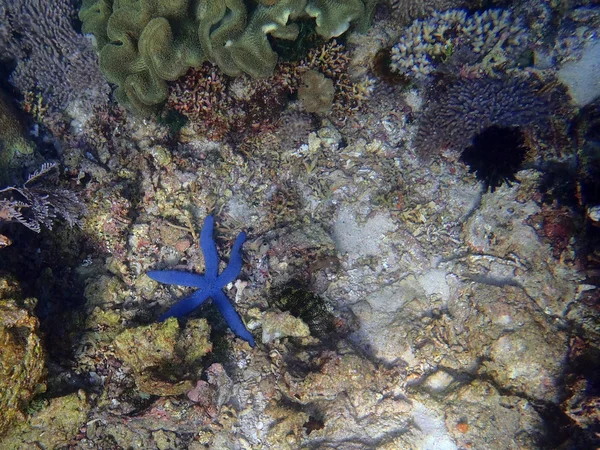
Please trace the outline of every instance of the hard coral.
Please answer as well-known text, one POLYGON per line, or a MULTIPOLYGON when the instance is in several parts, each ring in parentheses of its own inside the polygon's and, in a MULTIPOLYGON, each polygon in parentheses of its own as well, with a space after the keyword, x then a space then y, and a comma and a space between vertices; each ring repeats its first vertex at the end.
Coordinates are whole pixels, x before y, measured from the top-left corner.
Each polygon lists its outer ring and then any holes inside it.
POLYGON ((360 107, 363 99, 368 95, 369 87, 352 81, 347 73, 350 61, 346 48, 334 39, 310 51, 306 57, 299 62, 279 64, 274 75, 264 79, 251 79, 247 77, 239 77, 234 80, 224 76, 218 68, 210 64, 206 63, 197 69, 192 69, 183 77, 171 84, 167 107, 181 113, 189 119, 196 131, 211 139, 220 139, 232 132, 244 138, 273 128, 291 97, 299 91, 304 74, 310 71, 317 71, 333 82, 333 117, 342 120, 360 107))
POLYGON ((447 85, 442 93, 434 91, 430 94, 436 98, 428 106, 419 122, 419 127, 415 141, 416 149, 424 156, 431 155, 445 148, 463 150, 471 144, 474 136, 494 125, 500 127, 520 127, 526 131, 538 127, 542 129, 548 128, 550 118, 559 109, 552 91, 544 90, 544 84, 536 78, 520 79, 504 79, 480 78, 475 80, 460 79, 447 85))
POLYGON ((387 0, 387 3, 391 9, 391 15, 402 23, 406 23, 416 19, 431 15, 435 11, 444 11, 457 8, 465 7, 468 2, 463 0, 387 0))

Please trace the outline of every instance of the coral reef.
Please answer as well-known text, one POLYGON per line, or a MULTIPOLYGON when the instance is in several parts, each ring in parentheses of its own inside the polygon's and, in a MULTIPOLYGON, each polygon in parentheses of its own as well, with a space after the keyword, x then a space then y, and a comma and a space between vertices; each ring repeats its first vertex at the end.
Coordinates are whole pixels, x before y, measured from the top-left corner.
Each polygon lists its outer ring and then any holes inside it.
POLYGON ((42 0, 15 0, 1 3, 0 9, 6 18, 2 22, 2 33, 5 37, 0 39, 0 55, 4 55, 3 59, 16 59, 17 65, 10 77, 11 83, 19 89, 23 95, 29 91, 43 94, 45 102, 55 109, 64 108, 71 102, 77 99, 85 100, 87 107, 104 102, 108 99, 109 88, 98 68, 97 58, 89 41, 83 36, 75 31, 72 25, 74 11, 69 0, 60 0, 52 3, 51 8, 42 0))
POLYGON ((31 154, 33 151, 33 144, 27 140, 25 127, 17 110, 11 103, 9 98, 0 91, 0 187, 9 181, 9 176, 8 171, 11 160, 16 152, 23 154, 31 154))
POLYGON ((301 84, 298 90, 298 97, 302 102, 304 107, 307 112, 324 114, 330 111, 332 106, 335 92, 334 88, 333 81, 317 71, 309 70, 303 75, 301 84))
POLYGON ((491 190, 491 192, 504 183, 510 185, 516 181, 515 174, 520 168, 525 159, 528 149, 525 145, 523 134, 518 128, 501 128, 494 125, 474 136, 472 145, 466 148, 461 154, 461 161, 468 165, 470 172, 474 172, 478 180, 483 182, 485 190, 491 190))
POLYGON ((43 383, 45 372, 45 354, 39 334, 39 322, 32 312, 36 302, 34 298, 24 299, 20 296, 18 283, 10 276, 0 272, 0 341, 2 348, 0 355, 0 436, 6 433, 11 422, 17 419, 23 419, 24 409, 35 394, 46 390, 43 383))
POLYGON ((246 77, 239 77, 233 80, 223 75, 217 67, 207 63, 203 64, 199 69, 192 69, 183 77, 171 84, 167 107, 180 113, 189 119, 194 131, 210 139, 216 140, 233 135, 247 138, 265 131, 273 131, 282 113, 290 101, 299 91, 303 75, 309 71, 314 71, 322 74, 333 83, 333 97, 330 118, 342 122, 350 115, 357 112, 370 93, 371 87, 368 81, 355 81, 351 79, 349 72, 350 57, 347 48, 335 39, 311 50, 300 62, 278 64, 274 76, 263 79, 250 79, 246 77))
POLYGON ((185 0, 168 6, 144 0, 140 4, 114 3, 108 0, 85 0, 79 14, 83 24, 83 32, 94 34, 100 56, 101 68, 108 80, 118 86, 115 94, 120 103, 135 111, 149 114, 167 99, 167 81, 179 78, 190 68, 198 68, 203 61, 208 60, 219 66, 224 73, 230 75, 248 74, 255 78, 272 76, 278 57, 267 37, 294 41, 298 36, 299 26, 295 21, 307 15, 316 18, 316 33, 327 39, 338 36, 346 31, 352 22, 365 20, 365 15, 374 8, 374 1, 355 0, 348 2, 333 0, 285 0, 263 3, 251 8, 242 0, 197 2, 193 0, 185 0))
POLYGON ((422 155, 431 155, 445 148, 462 150, 470 145, 474 136, 493 125, 500 127, 522 127, 522 129, 533 130, 537 127, 543 130, 547 128, 549 119, 560 111, 560 98, 564 98, 564 92, 559 89, 541 90, 546 85, 534 76, 526 79, 512 78, 503 78, 499 79, 486 77, 473 79, 459 79, 445 87, 442 94, 434 90, 430 95, 435 98, 427 107, 419 121, 419 127, 415 140, 415 146, 422 155))
MULTIPOLYGON (((244 73, 232 79, 210 60, 170 86, 186 95, 180 114, 198 112, 199 128, 215 125, 224 139, 210 140, 190 124, 178 129, 172 115, 144 121, 116 106, 92 110, 95 117, 83 125, 57 121, 55 146, 39 138, 40 155, 61 158, 63 186, 76 189, 89 207, 80 233, 61 226, 36 234, 16 225, 1 228, 16 231, 13 245, 1 251, 0 268, 18 273, 38 302, 37 312, 47 345, 48 391, 30 402, 26 419, 13 426, 1 448, 28 448, 260 449, 337 448, 341 449, 506 448, 596 448, 599 348, 598 245, 591 239, 582 253, 581 231, 598 229, 597 108, 571 126, 577 149, 548 162, 548 157, 568 147, 542 133, 564 125, 568 98, 551 77, 536 78, 537 68, 485 75, 458 69, 459 49, 428 78, 428 92, 417 83, 377 86, 371 98, 360 100, 368 75, 368 60, 396 34, 398 28, 381 8, 381 19, 367 35, 348 35, 347 48, 333 40, 277 64, 272 77, 257 80, 244 73), (236 250, 228 268, 226 258, 242 228, 252 237, 244 243, 244 270, 222 290, 260 345, 233 338, 214 302, 207 302, 189 318, 154 321, 176 303, 206 283, 223 284, 216 274, 242 265, 236 250), (333 81, 334 99, 330 114, 309 113, 297 99, 303 76, 313 70, 333 81), (559 163, 571 177, 572 208, 557 204, 566 196, 547 196, 539 190, 547 166, 559 163), (462 149, 483 147, 497 157, 495 169, 511 169, 500 175, 458 163, 462 149), (530 150, 522 167, 501 153, 522 140, 490 141, 488 134, 504 127, 518 133, 530 150), (502 183, 491 196, 478 187, 476 174, 495 187, 503 176, 518 178, 519 183, 502 183), (215 245, 200 224, 212 212, 215 216, 215 245), (155 269, 168 269, 163 280, 177 283, 166 287, 145 275, 155 269), (423 162, 413 144, 418 134, 424 154, 440 156, 423 162)), ((315 18, 275 24, 276 32, 302 39, 315 27, 315 18)), ((235 24, 238 0, 218 1, 230 9, 211 28, 235 24)), ((267 31, 267 42, 283 61, 292 51, 267 31)), ((247 18, 284 0, 253 0, 247 18)), ((325 10, 343 2, 314 1, 325 10)), ((184 302, 174 312, 188 312, 184 302)))
POLYGON ((519 18, 515 18, 509 10, 492 9, 468 15, 464 10, 451 10, 443 12, 434 12, 430 18, 414 21, 391 50, 391 67, 395 71, 421 78, 432 73, 440 63, 446 62, 453 57, 460 59, 461 64, 468 65, 471 72, 491 74, 500 71, 504 72, 516 66, 519 62, 518 56, 523 52, 528 41, 528 32, 519 18))

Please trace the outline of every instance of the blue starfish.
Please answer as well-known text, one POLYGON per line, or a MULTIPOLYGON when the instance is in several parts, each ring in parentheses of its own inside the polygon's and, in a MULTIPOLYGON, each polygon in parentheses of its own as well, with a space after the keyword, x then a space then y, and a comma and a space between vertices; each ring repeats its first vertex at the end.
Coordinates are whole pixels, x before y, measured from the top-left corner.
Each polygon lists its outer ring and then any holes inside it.
POLYGON ((242 319, 223 292, 222 288, 237 278, 242 268, 241 248, 246 238, 245 232, 240 232, 235 241, 231 251, 229 263, 219 276, 218 272, 219 260, 216 245, 213 238, 214 216, 207 216, 204 222, 200 238, 200 244, 205 260, 205 274, 201 275, 193 273, 172 270, 158 271, 151 271, 146 274, 158 282, 198 288, 195 292, 177 303, 159 318, 161 322, 171 317, 181 317, 191 312, 209 298, 212 298, 215 305, 226 321, 230 329, 239 337, 249 343, 251 347, 255 346, 254 339, 243 323, 242 319))

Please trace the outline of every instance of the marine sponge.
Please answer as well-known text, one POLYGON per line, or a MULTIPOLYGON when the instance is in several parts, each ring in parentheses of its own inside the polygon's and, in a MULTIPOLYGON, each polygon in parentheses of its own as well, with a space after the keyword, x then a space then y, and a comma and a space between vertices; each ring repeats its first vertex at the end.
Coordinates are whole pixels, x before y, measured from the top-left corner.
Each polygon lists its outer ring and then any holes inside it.
POLYGON ((509 10, 492 9, 469 16, 462 10, 452 10, 443 12, 434 12, 429 19, 414 21, 397 43, 391 49, 391 69, 399 73, 421 77, 431 74, 440 62, 444 62, 459 50, 462 54, 469 53, 469 59, 476 61, 481 71, 488 73, 498 70, 504 71, 515 66, 517 57, 523 51, 529 37, 526 29, 519 18, 514 18, 509 10))
POLYGON ((432 92, 431 96, 436 99, 430 103, 419 122, 419 126, 414 146, 424 156, 438 152, 444 148, 462 150, 471 145, 473 137, 492 125, 503 127, 520 127, 527 129, 548 127, 548 120, 553 112, 558 110, 553 94, 542 89, 545 85, 539 80, 533 77, 528 79, 504 78, 500 79, 486 78, 472 80, 462 79, 447 85, 444 92, 432 92))

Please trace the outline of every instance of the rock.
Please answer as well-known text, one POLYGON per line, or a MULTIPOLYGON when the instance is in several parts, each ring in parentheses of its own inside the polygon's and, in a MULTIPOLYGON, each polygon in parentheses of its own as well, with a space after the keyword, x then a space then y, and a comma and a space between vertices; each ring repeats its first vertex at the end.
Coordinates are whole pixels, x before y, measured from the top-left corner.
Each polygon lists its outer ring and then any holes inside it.
MULTIPOLYGON (((10 424, 16 419, 24 419, 23 410, 35 394, 46 390, 43 382, 45 375, 45 354, 38 331, 39 325, 38 319, 27 309, 18 305, 24 302, 18 301, 18 284, 12 278, 0 275, 0 299, 9 297, 0 301, 0 435, 6 432, 10 424)), ((35 301, 28 301, 33 305, 35 301)))
POLYGON ((189 380, 197 375, 193 372, 202 357, 212 350, 212 345, 209 340, 210 328, 205 319, 191 320, 182 332, 176 318, 171 318, 162 323, 156 323, 127 330, 116 337, 114 342, 116 349, 115 354, 130 367, 137 386, 144 393, 163 396, 182 394, 191 390, 194 384, 189 380))

